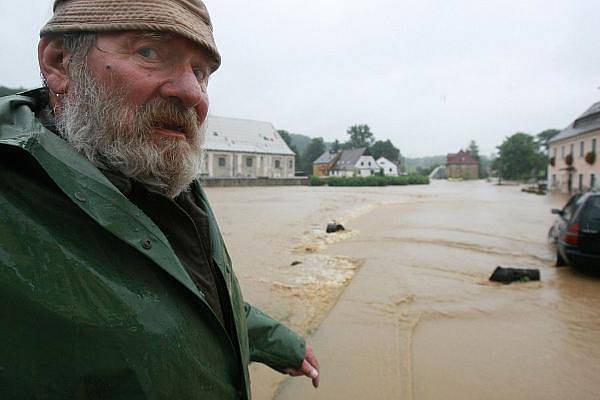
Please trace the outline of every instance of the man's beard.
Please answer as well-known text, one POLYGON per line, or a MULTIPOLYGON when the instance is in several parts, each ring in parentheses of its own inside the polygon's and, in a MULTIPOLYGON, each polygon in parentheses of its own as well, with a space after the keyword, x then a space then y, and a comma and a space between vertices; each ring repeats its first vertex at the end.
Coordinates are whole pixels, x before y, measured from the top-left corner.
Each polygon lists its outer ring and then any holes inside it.
POLYGON ((198 119, 197 113, 193 110, 184 108, 178 100, 167 101, 159 97, 141 106, 133 106, 127 103, 121 92, 99 86, 91 76, 86 67, 74 72, 69 92, 65 97, 63 105, 56 115, 56 125, 61 134, 73 148, 99 168, 115 171, 141 182, 170 197, 174 197, 187 188, 199 172, 205 126, 198 119), (186 136, 186 140, 157 135, 153 130, 158 127, 181 130, 186 136))

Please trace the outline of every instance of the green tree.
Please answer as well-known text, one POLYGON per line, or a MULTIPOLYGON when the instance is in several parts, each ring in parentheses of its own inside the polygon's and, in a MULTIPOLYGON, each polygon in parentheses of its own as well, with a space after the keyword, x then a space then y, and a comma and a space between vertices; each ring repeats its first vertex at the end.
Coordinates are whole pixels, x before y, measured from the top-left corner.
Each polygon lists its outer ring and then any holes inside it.
POLYGON ((342 145, 340 143, 338 139, 335 139, 335 140, 332 144, 331 150, 336 153, 342 149, 342 145))
POLYGON ((481 178, 485 177, 485 175, 483 169, 482 161, 481 157, 479 153, 479 148, 477 144, 474 140, 471 140, 467 149, 467 150, 472 157, 477 161, 478 165, 479 176, 475 178, 481 178))
POLYGON ((501 145, 497 147, 499 151, 498 157, 494 162, 494 167, 503 178, 517 180, 537 177, 546 170, 545 155, 539 152, 539 147, 535 137, 525 133, 519 132, 507 137, 501 145))
POLYGON ((350 140, 345 144, 349 146, 347 147, 358 148, 368 147, 375 141, 373 133, 370 130, 369 126, 365 124, 359 124, 357 125, 353 125, 347 129, 347 134, 350 135, 350 140))
POLYGON ((1 86, 0 87, 0 97, 10 95, 15 94, 19 92, 25 91, 26 89, 21 87, 19 88, 12 88, 1 86))
POLYGON ((282 138, 286 143, 291 150, 295 153, 295 162, 294 164, 298 169, 301 162, 301 156, 299 151, 293 143, 292 138, 289 132, 285 130, 277 130, 277 131, 282 138))
POLYGON ((301 163, 302 165, 302 170, 308 175, 312 175, 313 169, 313 162, 321 155, 326 151, 326 147, 323 138, 319 137, 312 139, 303 155, 301 163))
POLYGON ((376 160, 382 156, 386 158, 391 161, 396 161, 400 160, 400 150, 394 146, 389 139, 385 141, 378 140, 374 142, 369 149, 370 153, 374 158, 376 160))
POLYGON ((475 160, 480 161, 479 148, 475 141, 473 140, 471 140, 467 150, 470 154, 475 160))
POLYGON ((548 151, 549 147, 549 140, 553 138, 555 136, 560 132, 560 130, 554 129, 548 129, 541 132, 536 135, 537 141, 540 147, 541 147, 546 151, 548 151))

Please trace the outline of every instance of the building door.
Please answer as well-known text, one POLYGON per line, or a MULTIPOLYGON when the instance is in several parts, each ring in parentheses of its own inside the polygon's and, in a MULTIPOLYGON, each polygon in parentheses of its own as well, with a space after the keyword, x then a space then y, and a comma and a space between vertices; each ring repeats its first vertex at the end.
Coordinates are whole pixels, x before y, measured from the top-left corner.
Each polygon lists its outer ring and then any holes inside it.
POLYGON ((568 192, 571 193, 572 193, 573 189, 573 175, 574 174, 570 173, 568 175, 568 192))

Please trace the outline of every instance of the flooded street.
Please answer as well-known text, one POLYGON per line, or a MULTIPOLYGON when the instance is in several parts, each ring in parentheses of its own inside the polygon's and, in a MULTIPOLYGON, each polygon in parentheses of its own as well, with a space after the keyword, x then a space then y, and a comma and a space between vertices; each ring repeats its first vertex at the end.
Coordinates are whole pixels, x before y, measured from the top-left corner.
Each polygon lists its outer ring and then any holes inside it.
POLYGON ((319 357, 322 372, 321 387, 314 391, 308 379, 289 379, 262 366, 252 365, 253 392, 256 399, 553 399, 598 399, 600 390, 600 280, 567 268, 554 268, 555 256, 545 237, 553 219, 549 209, 561 207, 566 198, 523 194, 518 187, 499 187, 483 182, 434 182, 428 186, 369 188, 285 187, 263 188, 209 188, 207 192, 221 225, 247 300, 306 335, 319 357), (488 278, 498 266, 541 269, 541 281, 506 285, 488 283, 488 278), (346 226, 346 232, 328 235, 323 232, 327 222, 334 219, 346 226))

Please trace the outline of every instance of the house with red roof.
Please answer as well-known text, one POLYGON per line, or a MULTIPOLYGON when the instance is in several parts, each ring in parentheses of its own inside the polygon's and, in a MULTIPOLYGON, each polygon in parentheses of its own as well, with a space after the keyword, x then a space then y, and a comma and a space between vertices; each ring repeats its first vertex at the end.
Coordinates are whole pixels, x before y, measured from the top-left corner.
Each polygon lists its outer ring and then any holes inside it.
POLYGON ((451 153, 447 155, 446 172, 446 176, 451 179, 478 179, 479 175, 479 162, 467 151, 460 150, 458 153, 451 153))

